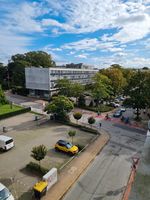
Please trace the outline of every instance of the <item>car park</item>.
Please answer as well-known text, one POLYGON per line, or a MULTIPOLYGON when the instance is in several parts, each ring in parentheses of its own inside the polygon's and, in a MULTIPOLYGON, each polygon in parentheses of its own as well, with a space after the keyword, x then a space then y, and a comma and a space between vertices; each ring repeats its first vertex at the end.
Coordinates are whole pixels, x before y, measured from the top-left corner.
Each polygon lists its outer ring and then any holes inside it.
POLYGON ((0 200, 14 200, 14 198, 8 189, 9 188, 6 188, 1 182, 0 184, 0 200))
POLYGON ((118 117, 122 116, 122 112, 120 110, 116 111, 113 115, 113 117, 118 117))
POLYGON ((63 152, 65 152, 71 155, 76 155, 74 154, 78 153, 78 151, 79 151, 77 146, 74 145, 67 141, 63 140, 59 140, 55 145, 55 150, 59 150, 63 152))

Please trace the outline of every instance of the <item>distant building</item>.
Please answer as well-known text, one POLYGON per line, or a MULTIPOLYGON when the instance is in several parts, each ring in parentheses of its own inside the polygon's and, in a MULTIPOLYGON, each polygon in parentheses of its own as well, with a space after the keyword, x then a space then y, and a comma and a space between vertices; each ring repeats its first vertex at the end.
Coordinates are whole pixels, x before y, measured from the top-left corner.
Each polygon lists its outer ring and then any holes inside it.
POLYGON ((29 95, 32 96, 44 98, 46 98, 48 99, 51 95, 57 91, 56 84, 57 80, 61 79, 66 78, 71 81, 83 84, 87 84, 91 82, 92 80, 92 78, 98 70, 93 69, 77 68, 65 68, 61 67, 47 68, 43 68, 31 67, 29 68, 25 68, 25 72, 26 88, 29 89, 29 95))

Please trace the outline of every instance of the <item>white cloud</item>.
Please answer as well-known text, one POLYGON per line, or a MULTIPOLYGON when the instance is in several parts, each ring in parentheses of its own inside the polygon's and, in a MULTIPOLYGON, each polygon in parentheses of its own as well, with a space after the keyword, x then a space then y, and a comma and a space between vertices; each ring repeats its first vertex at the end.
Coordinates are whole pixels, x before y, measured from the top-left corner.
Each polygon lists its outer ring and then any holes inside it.
POLYGON ((136 0, 136 1, 131 0, 127 1, 115 0, 104 0, 106 1, 98 0, 75 0, 77 1, 71 0, 58 0, 56 6, 51 0, 47 0, 51 6, 54 6, 58 13, 65 17, 65 22, 61 23, 55 20, 55 23, 50 23, 51 26, 56 26, 59 28, 63 29, 67 32, 78 33, 83 33, 94 32, 98 30, 112 28, 118 28, 118 33, 111 38, 107 35, 103 37, 103 41, 110 40, 116 40, 123 43, 137 40, 141 39, 147 35, 150 31, 150 14, 149 9, 150 9, 148 5, 149 1, 136 0))
POLYGON ((7 63, 8 59, 10 59, 10 56, 19 53, 23 53, 27 51, 27 46, 31 45, 32 41, 31 38, 23 36, 20 36, 13 33, 9 33, 7 30, 3 29, 0 33, 0 61, 6 63, 7 63))
POLYGON ((87 55, 85 54, 79 54, 81 55, 76 55, 75 57, 83 59, 86 59, 87 57, 87 55))

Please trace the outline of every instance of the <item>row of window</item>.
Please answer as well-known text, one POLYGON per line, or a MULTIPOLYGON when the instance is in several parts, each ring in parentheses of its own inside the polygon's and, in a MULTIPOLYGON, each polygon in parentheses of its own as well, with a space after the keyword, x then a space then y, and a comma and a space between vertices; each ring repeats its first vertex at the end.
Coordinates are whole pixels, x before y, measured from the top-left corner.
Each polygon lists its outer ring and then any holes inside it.
POLYGON ((62 71, 52 70, 50 73, 50 75, 54 76, 57 75, 63 75, 61 74, 65 75, 76 74, 95 74, 95 72, 91 71, 62 71))

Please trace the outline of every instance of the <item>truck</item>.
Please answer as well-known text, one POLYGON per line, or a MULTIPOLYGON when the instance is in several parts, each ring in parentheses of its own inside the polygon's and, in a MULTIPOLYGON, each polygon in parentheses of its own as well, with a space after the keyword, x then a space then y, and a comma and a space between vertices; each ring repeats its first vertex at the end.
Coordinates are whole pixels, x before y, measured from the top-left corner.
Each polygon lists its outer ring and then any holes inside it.
POLYGON ((0 149, 7 151, 8 150, 14 147, 14 142, 13 138, 9 137, 10 136, 0 135, 0 149))

